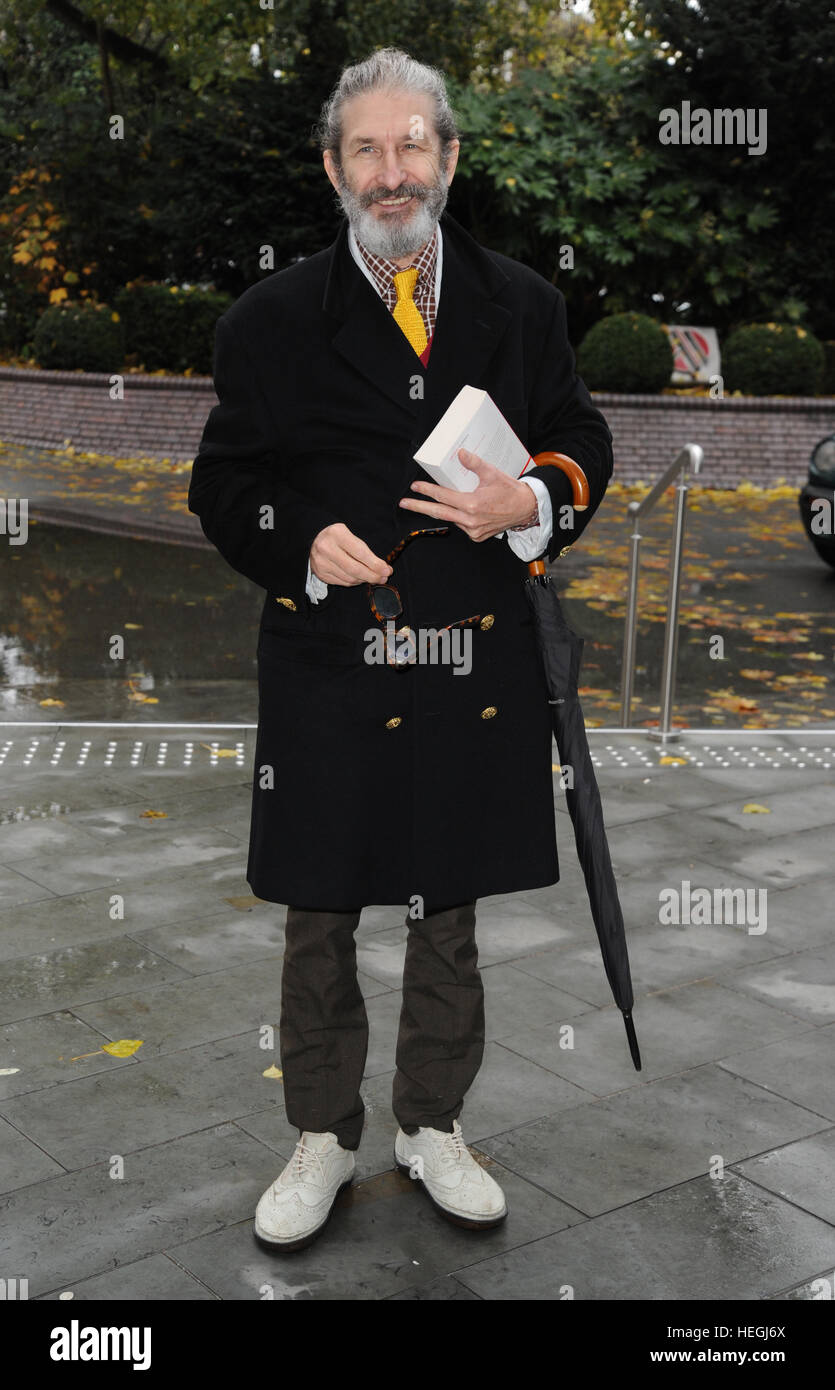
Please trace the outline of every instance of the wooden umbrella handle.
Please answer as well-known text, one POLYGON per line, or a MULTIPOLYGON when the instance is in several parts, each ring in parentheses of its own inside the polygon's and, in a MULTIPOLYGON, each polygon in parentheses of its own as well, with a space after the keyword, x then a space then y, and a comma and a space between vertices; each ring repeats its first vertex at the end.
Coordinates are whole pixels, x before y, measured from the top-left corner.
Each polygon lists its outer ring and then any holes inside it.
MULTIPOLYGON (((533 457, 534 466, 549 465, 557 467, 569 477, 572 486, 573 506, 578 511, 586 510, 589 506, 590 494, 587 478, 581 467, 572 458, 553 451, 545 451, 533 457)), ((530 576, 544 576, 546 572, 544 560, 529 561, 528 569, 530 576)))

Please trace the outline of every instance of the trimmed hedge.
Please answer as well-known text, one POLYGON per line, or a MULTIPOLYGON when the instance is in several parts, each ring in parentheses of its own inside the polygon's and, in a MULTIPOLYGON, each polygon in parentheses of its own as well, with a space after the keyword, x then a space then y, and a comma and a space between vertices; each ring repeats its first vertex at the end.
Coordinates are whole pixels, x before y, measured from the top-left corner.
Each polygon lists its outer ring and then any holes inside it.
POLYGON ((809 332, 795 325, 768 323, 756 323, 742 326, 730 335, 723 347, 721 369, 725 391, 757 396, 785 395, 790 396, 812 396, 819 392, 823 378, 825 358, 823 344, 809 332))
POLYGON ((86 300, 72 301, 52 306, 41 314, 35 327, 33 344, 36 360, 42 368, 64 370, 82 369, 91 372, 119 372, 125 362, 124 327, 117 312, 109 305, 86 300))
POLYGON ((124 321, 127 350, 146 371, 165 370, 179 374, 189 369, 194 372, 211 375, 216 321, 234 300, 229 294, 197 287, 185 288, 158 283, 138 281, 122 287, 114 297, 114 303, 124 321))
POLYGON ((581 344, 577 359, 578 372, 587 386, 592 390, 632 393, 657 393, 670 384, 673 367, 673 352, 668 336, 659 322, 646 315, 631 312, 611 315, 600 320, 592 327, 581 344))

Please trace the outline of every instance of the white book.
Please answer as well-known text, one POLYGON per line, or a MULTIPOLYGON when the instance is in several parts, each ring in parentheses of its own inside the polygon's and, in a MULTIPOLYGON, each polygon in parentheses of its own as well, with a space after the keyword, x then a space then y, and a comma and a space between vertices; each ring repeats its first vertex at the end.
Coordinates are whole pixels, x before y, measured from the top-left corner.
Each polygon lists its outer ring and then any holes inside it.
POLYGON ((436 483, 460 491, 472 491, 478 486, 478 476, 464 466, 458 458, 458 449, 465 448, 514 478, 520 478, 533 463, 533 459, 487 392, 470 386, 463 386, 433 430, 413 456, 436 483))

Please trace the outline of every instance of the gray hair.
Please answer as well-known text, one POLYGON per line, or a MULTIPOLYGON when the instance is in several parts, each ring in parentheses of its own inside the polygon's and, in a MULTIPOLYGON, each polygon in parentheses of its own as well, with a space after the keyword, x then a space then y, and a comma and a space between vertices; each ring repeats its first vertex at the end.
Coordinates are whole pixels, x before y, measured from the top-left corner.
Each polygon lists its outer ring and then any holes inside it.
POLYGON ((442 165, 446 166, 451 150, 451 143, 459 137, 455 116, 448 99, 444 77, 440 70, 419 62, 400 49, 389 47, 378 50, 361 62, 345 67, 322 109, 314 132, 322 152, 329 151, 337 167, 341 167, 341 144, 343 132, 343 111, 345 103, 352 97, 374 91, 399 91, 421 93, 433 98, 435 106, 435 131, 440 140, 442 165))

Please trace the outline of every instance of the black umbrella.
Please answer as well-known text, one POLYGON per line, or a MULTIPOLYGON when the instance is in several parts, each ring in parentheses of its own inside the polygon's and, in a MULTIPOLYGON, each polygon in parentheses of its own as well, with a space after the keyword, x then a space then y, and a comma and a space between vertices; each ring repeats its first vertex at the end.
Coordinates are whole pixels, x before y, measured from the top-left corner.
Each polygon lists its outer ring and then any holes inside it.
MULTIPOLYGON (((636 1070, 641 1070, 641 1060, 631 1012, 634 1003, 623 917, 614 876, 603 818, 600 794, 590 754, 578 691, 579 670, 584 642, 565 622, 555 586, 546 572, 543 560, 530 562, 526 590, 533 614, 552 712, 553 727, 561 764, 573 769, 572 786, 566 788, 566 798, 607 978, 617 1005, 623 1012, 630 1053, 636 1070)), ((568 474, 572 481, 576 510, 585 510, 590 494, 585 476, 574 461, 554 453, 542 453, 534 459, 535 464, 553 464, 568 474)))

